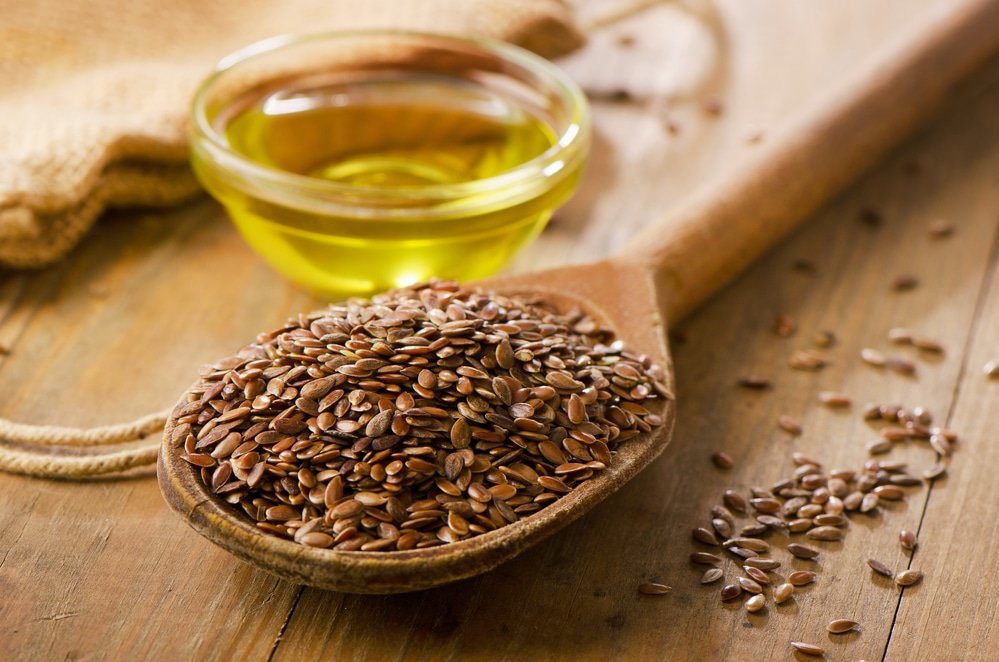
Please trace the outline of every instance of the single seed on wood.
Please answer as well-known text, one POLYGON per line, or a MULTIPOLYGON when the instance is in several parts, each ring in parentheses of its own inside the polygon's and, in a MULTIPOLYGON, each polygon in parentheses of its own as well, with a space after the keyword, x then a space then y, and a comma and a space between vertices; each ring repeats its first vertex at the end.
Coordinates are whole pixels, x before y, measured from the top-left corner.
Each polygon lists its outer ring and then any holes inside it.
POLYGON ((711 523, 717 534, 726 539, 732 536, 733 533, 731 524, 726 520, 719 518, 714 518, 711 523))
POLYGON ((733 490, 726 490, 723 495, 723 501, 727 507, 734 511, 741 513, 746 513, 748 509, 748 505, 745 497, 733 490))
POLYGON ((900 474, 894 474, 890 476, 889 480, 891 484, 901 486, 914 486, 921 485, 922 481, 917 477, 907 474, 902 473, 900 474))
POLYGON ((720 568, 709 568, 702 576, 700 582, 703 584, 707 584, 712 583, 722 578, 724 573, 720 568))
POLYGON ((947 467, 941 463, 936 463, 922 472, 922 477, 927 480, 933 480, 942 476, 946 473, 947 467))
POLYGON ((747 559, 756 558, 759 554, 759 553, 749 549, 736 546, 728 547, 727 546, 726 551, 728 551, 734 555, 739 557, 743 559, 747 559))
POLYGON ((692 535, 695 540, 704 544, 716 546, 720 544, 713 532, 703 527, 693 528, 692 535))
POLYGON ((758 523, 754 523, 743 526, 739 531, 739 535, 743 537, 756 537, 767 534, 770 529, 765 525, 758 523))
POLYGON ((749 593, 758 594, 762 593, 763 589, 761 585, 752 579, 739 576, 736 580, 741 589, 749 593))
POLYGON ((898 573, 895 577, 895 583, 900 586, 904 587, 911 586, 921 581, 923 574, 921 571, 914 569, 908 569, 898 573))
POLYGON ((875 559, 871 558, 866 561, 871 569, 878 574, 891 578, 894 577, 894 572, 887 566, 883 563, 875 559))
POLYGON ((868 364, 877 367, 884 367, 886 360, 885 355, 880 351, 870 348, 863 348, 860 354, 862 360, 868 364))
POLYGON ((820 646, 811 643, 803 642, 791 642, 791 646, 795 649, 807 655, 820 656, 824 655, 825 649, 820 646))
POLYGON ((932 449, 940 455, 946 457, 951 455, 953 451, 951 444, 943 435, 935 434, 930 436, 929 443, 932 449))
POLYGON ((854 491, 843 498, 843 502, 845 510, 850 511, 855 511, 859 509, 863 499, 864 495, 861 491, 854 491))
POLYGON ((766 552, 770 550, 770 546, 766 541, 755 538, 743 537, 736 537, 725 542, 725 546, 731 546, 742 547, 757 552, 766 552))
POLYGON ((794 590, 793 585, 785 582, 775 587, 773 592, 775 603, 780 604, 792 597, 794 590))
POLYGON ((834 333, 827 330, 823 330, 813 335, 812 341, 817 347, 824 348, 829 348, 836 344, 836 337, 834 333))
POLYGON ((765 571, 772 571, 781 566, 779 561, 772 559, 760 557, 745 559, 744 565, 759 569, 765 571))
POLYGON ((916 370, 916 366, 915 363, 903 357, 891 356, 886 359, 885 367, 897 373, 910 376, 915 374, 916 370))
POLYGON ((999 361, 989 361, 983 365, 983 371, 986 377, 993 378, 999 378, 999 361))
POLYGON ((715 466, 721 469, 727 470, 734 467, 735 463, 732 457, 728 454, 722 451, 717 451, 711 455, 711 460, 715 466))
POLYGON ((789 531, 793 533, 801 533, 807 531, 813 527, 813 523, 811 519, 807 518, 798 518, 788 523, 789 531))
POLYGON ((859 624, 855 621, 847 619, 836 619, 827 624, 827 631, 834 634, 842 634, 853 630, 857 628, 859 624))
POLYGON ((706 552, 695 552, 690 554, 690 561, 696 564, 711 565, 716 565, 721 563, 722 559, 716 555, 706 552))
POLYGON ((935 219, 928 225, 928 231, 931 238, 940 239, 951 236, 954 232, 954 227, 953 223, 946 219, 935 219))
POLYGON ((915 276, 906 274, 897 277, 893 280, 891 286, 894 291, 899 292, 909 291, 916 288, 919 284, 919 280, 915 276))
POLYGON ((881 405, 874 403, 869 403, 864 406, 862 413, 862 418, 865 420, 876 420, 881 418, 881 405))
POLYGON ((771 529, 783 533, 788 533, 788 528, 787 523, 781 518, 771 515, 760 515, 756 517, 757 521, 771 529))
POLYGON ((867 513, 873 511, 879 504, 880 500, 878 495, 874 493, 868 493, 863 498, 859 510, 863 513, 867 513))
POLYGON ((796 543, 792 543, 787 546, 787 551, 797 558, 806 559, 816 559, 819 555, 819 551, 801 544, 796 543))
POLYGON ((820 526, 809 531, 805 535, 811 539, 821 541, 834 541, 843 540, 844 534, 841 529, 831 526, 820 526))
POLYGON ((748 612, 757 612, 761 610, 765 607, 765 597, 761 594, 751 596, 745 603, 745 607, 748 612))
POLYGON ((756 375, 749 375, 738 380, 737 384, 742 387, 745 388, 757 390, 761 390, 768 389, 771 385, 770 380, 764 377, 756 375))
POLYGON ((927 336, 916 334, 911 337, 911 344, 917 348, 926 351, 936 353, 944 353, 944 348, 942 344, 936 340, 927 336))
POLYGON ((898 327, 888 330, 888 337, 890 341, 896 344, 910 344, 912 339, 913 333, 911 330, 903 328, 898 327))
POLYGON ((848 407, 851 403, 851 399, 846 395, 841 393, 829 391, 823 391, 819 393, 818 398, 821 403, 829 407, 848 407))
POLYGON ((722 601, 730 601, 739 597, 742 592, 741 586, 737 584, 727 584, 721 590, 720 595, 722 601))
POLYGON ((881 436, 890 441, 902 441, 907 439, 911 436, 909 431, 906 427, 892 426, 883 427, 880 432, 881 436))
POLYGON ((744 565, 743 568, 747 575, 756 582, 762 585, 772 583, 766 572, 757 568, 748 565, 744 565))
POLYGON ((892 448, 892 444, 889 440, 881 438, 883 439, 875 439, 867 443, 865 446, 867 452, 872 455, 883 454, 889 452, 892 448))
POLYGON ((815 572, 803 570, 791 572, 787 579, 790 584, 797 587, 803 586, 811 583, 815 581, 818 575, 815 572))
POLYGON ((638 586, 638 591, 643 594, 650 595, 665 595, 673 590, 670 586, 659 583, 644 583, 638 586))
POLYGON ((817 527, 834 526, 843 527, 848 525, 848 519, 841 514, 835 513, 824 513, 813 518, 813 522, 817 527))
POLYGON ((784 314, 778 314, 775 319, 774 330, 777 335, 781 337, 788 337, 794 334, 796 329, 796 324, 794 320, 790 315, 784 314))
POLYGON ((755 499, 751 499, 749 503, 757 512, 768 514, 773 514, 779 511, 782 505, 779 500, 770 498, 759 498, 755 499))
POLYGON ((802 430, 801 424, 795 419, 787 415, 781 415, 778 419, 778 426, 783 430, 793 435, 797 435, 801 434, 802 430))
POLYGON ((902 500, 906 494, 900 487, 893 485, 882 485, 874 488, 873 493, 877 495, 879 499, 892 500, 890 501, 902 500))
POLYGON ((799 350, 792 354, 788 361, 791 368, 799 370, 812 371, 818 370, 827 365, 828 361, 822 353, 816 350, 799 350))
POLYGON ((904 529, 899 532, 899 542, 902 547, 907 550, 914 550, 918 543, 916 533, 904 529))

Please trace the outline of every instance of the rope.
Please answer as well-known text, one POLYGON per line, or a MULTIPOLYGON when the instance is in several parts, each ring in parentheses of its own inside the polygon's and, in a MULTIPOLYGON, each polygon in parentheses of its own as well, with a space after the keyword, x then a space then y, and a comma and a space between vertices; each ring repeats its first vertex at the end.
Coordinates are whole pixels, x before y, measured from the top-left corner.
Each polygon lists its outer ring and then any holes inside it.
POLYGON ((76 448, 126 443, 146 438, 150 434, 162 431, 170 410, 153 413, 127 423, 87 428, 75 428, 21 424, 0 418, 0 439, 11 445, 0 445, 0 471, 37 477, 79 479, 118 473, 155 463, 160 443, 158 439, 137 447, 118 451, 77 455, 63 455, 54 450, 29 450, 20 448, 16 445, 59 446, 76 448))
POLYGON ((155 464, 160 443, 157 441, 140 447, 109 453, 72 456, 68 455, 56 455, 49 452, 43 453, 22 450, 6 446, 0 446, 0 471, 37 477, 50 478, 81 479, 123 472, 138 467, 155 464))

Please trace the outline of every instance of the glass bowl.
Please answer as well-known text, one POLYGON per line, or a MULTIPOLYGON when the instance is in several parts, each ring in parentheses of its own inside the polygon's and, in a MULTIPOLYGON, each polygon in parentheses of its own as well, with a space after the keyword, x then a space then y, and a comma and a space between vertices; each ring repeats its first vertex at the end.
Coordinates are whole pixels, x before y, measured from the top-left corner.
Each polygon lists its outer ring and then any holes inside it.
POLYGON ((542 230, 551 215, 575 190, 590 144, 590 119, 585 97, 575 84, 553 64, 519 47, 495 41, 393 31, 356 31, 272 38, 249 46, 224 58, 197 91, 193 103, 191 158, 196 175, 211 194, 222 203, 250 246, 287 278, 325 297, 363 295, 436 277, 461 280, 489 276, 542 230))

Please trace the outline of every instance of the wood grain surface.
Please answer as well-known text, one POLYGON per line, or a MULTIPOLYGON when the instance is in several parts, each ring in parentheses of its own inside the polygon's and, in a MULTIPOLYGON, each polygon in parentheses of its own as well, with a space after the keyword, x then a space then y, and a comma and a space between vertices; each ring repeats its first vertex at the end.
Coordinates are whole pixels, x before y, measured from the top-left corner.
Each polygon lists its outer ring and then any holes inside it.
MULTIPOLYGON (((932 124, 683 325, 686 342, 674 343, 680 414, 674 440, 664 456, 610 500, 558 536, 484 576, 431 591, 395 596, 350 596, 296 587, 242 564, 202 539, 166 508, 151 476, 76 484, 0 475, 0 650, 3 659, 690 659, 796 659, 788 644, 793 638, 822 644, 829 660, 982 660, 999 650, 995 525, 999 381, 985 379, 980 367, 999 356, 999 64, 994 62, 959 91, 932 124), (768 485, 793 469, 789 455, 796 450, 814 455, 829 467, 859 467, 874 431, 858 414, 868 400, 925 406, 962 436, 946 477, 868 520, 855 518, 843 543, 823 543, 818 581, 784 605, 751 615, 697 582, 701 569, 689 564, 691 526, 701 525, 724 489, 768 485), (828 367, 813 374, 789 369, 787 359, 822 329, 836 333, 828 367), (914 357, 919 372, 911 379, 863 365, 857 354, 865 346, 914 357), (947 349, 940 358, 889 345, 885 333, 902 325, 939 339, 947 349), (898 569, 910 564, 927 573, 922 583, 901 593, 863 565, 871 555, 898 569), (847 412, 821 408, 815 397, 823 389, 842 390, 855 400, 847 412), (775 386, 765 393, 737 389, 734 382, 750 372, 767 375, 775 386), (824 624, 842 616, 864 624, 857 634, 827 635, 824 624), (910 560, 896 542, 899 528, 918 530, 921 543, 910 560), (771 329, 778 312, 795 317, 799 331, 781 339, 771 329), (639 582, 664 581, 674 590, 662 598, 636 594, 639 582), (800 418, 805 432, 793 438, 775 427, 781 413, 800 418), (955 223, 954 236, 932 240, 926 227, 938 217, 955 223), (708 459, 719 448, 735 457, 736 468, 722 473, 708 459), (890 281, 905 273, 920 279, 914 291, 894 292, 890 281), (867 209, 880 212, 877 227, 858 220, 867 209), (814 273, 792 269, 794 260, 810 260, 814 273)), ((122 420, 171 404, 200 366, 315 302, 279 279, 246 248, 215 205, 205 201, 165 214, 121 213, 104 220, 68 262, 42 273, 0 273, 0 341, 11 353, 0 357, 0 414, 17 420, 80 425, 122 420)), ((705 113, 696 99, 596 101, 598 139, 584 190, 512 267, 521 271, 610 255, 649 221, 736 163, 760 143, 746 140, 793 115, 795 108, 870 55, 921 11, 940 11, 945 2, 718 2, 720 20, 726 31, 725 75, 713 90, 725 104, 720 117, 705 113), (679 133, 667 130, 664 111, 679 133)), ((635 87, 656 69, 641 57, 644 39, 676 16, 656 13, 655 20, 635 18, 595 35, 591 46, 609 69, 631 56, 635 87), (620 52, 618 33, 634 34, 636 44, 620 52)), ((906 442, 890 453, 918 471, 935 460, 924 443, 906 442)))

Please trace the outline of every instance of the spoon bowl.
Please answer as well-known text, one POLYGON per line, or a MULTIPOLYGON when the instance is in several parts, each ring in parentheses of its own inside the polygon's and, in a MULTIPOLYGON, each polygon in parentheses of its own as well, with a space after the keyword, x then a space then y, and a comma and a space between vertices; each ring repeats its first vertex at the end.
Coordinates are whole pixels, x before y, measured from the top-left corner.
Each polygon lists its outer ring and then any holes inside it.
MULTIPOLYGON (((362 552, 312 548, 261 532, 241 511, 219 500, 201 480, 197 470, 182 458, 184 447, 163 443, 158 464, 159 485, 170 506, 184 514, 195 530, 236 556, 291 581, 331 590, 355 593, 394 593, 418 590, 470 577, 495 567, 577 519, 616 490, 657 457, 669 442, 675 417, 674 400, 659 398, 645 402, 646 407, 665 421, 662 426, 621 443, 610 466, 543 509, 512 524, 457 542, 433 548, 386 552, 362 552)), ((606 328, 628 329, 627 346, 647 355, 666 369, 666 388, 672 393, 673 378, 663 323, 657 313, 642 320, 640 311, 657 311, 651 282, 643 270, 612 261, 544 272, 544 288, 537 285, 538 274, 504 277, 478 282, 475 286, 508 294, 537 293, 561 310, 582 307, 606 328), (598 304, 592 301, 592 273, 607 275, 608 294, 626 283, 631 291, 628 297, 612 296, 598 304)), ((163 437, 169 440, 176 424, 171 417, 163 437)))

